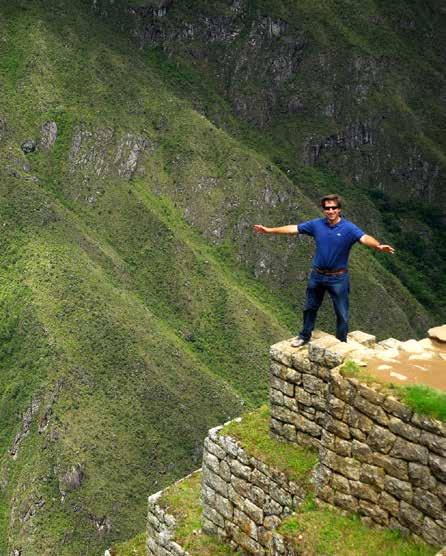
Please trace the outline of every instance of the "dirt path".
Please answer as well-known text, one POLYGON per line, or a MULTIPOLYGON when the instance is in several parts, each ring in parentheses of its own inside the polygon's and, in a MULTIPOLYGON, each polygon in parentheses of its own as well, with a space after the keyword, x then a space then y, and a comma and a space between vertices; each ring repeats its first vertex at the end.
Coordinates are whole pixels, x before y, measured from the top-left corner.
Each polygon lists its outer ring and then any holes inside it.
POLYGON ((398 384, 424 384, 442 390, 446 391, 446 343, 433 341, 431 347, 427 350, 420 354, 412 354, 401 351, 394 357, 388 359, 384 359, 376 357, 367 361, 367 372, 376 376, 382 381, 398 384))

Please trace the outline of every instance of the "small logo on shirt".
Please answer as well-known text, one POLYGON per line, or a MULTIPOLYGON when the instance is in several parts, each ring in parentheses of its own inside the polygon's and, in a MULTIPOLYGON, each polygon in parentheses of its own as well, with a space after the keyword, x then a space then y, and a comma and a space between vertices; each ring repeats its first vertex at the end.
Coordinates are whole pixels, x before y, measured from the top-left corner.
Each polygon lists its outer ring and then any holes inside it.
POLYGON ((337 236, 341 236, 341 233, 337 233, 337 236))

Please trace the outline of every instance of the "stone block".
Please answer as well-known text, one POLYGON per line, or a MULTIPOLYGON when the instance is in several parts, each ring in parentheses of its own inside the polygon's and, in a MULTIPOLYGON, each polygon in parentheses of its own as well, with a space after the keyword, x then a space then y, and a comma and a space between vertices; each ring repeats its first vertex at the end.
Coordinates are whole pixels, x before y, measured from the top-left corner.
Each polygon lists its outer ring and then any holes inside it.
POLYGON ((255 486, 251 486, 251 488, 249 492, 249 498, 253 503, 259 507, 263 507, 265 503, 267 496, 265 492, 259 487, 255 486))
POLYGON ((370 334, 357 330, 349 333, 347 337, 349 341, 356 342, 366 347, 373 348, 376 342, 376 337, 370 334))
MULTIPOLYGON (((389 420, 389 428, 393 433, 406 439, 413 442, 418 442, 421 437, 421 430, 403 421, 396 417, 391 417, 389 420)), ((429 434, 428 432, 424 434, 429 434)))
MULTIPOLYGON (((334 494, 335 492, 332 487, 328 485, 324 485, 324 486, 317 490, 317 498, 332 505, 334 504, 334 494)), ((338 493, 339 497, 342 493, 338 493)))
POLYGON ((215 502, 216 492, 210 487, 204 483, 202 483, 201 488, 201 496, 203 503, 209 506, 214 507, 215 507, 215 502))
POLYGON ((270 420, 270 432, 273 433, 277 434, 278 436, 282 436, 283 432, 283 423, 275 418, 271 417, 270 420))
POLYGON ((434 490, 437 484, 436 479, 432 475, 428 466, 423 465, 416 463, 410 462, 408 468, 408 470, 410 481, 414 487, 418 487, 427 490, 434 490))
POLYGON ((283 396, 283 403, 284 407, 296 413, 300 412, 299 407, 297 400, 293 397, 283 396))
POLYGON ((348 380, 343 377, 337 372, 333 371, 332 375, 330 376, 329 387, 331 392, 338 398, 345 402, 350 403, 353 399, 356 394, 356 390, 348 380))
POLYGON ((220 462, 218 458, 209 452, 204 452, 203 455, 203 466, 205 466, 212 470, 214 473, 219 474, 219 466, 220 462))
POLYGON ((262 489, 267 495, 270 491, 272 484, 271 480, 263 473, 258 469, 254 469, 252 472, 251 477, 251 482, 255 485, 262 489))
POLYGON ((221 447, 225 450, 227 454, 235 458, 237 458, 240 452, 240 448, 237 444, 231 437, 223 435, 218 436, 218 442, 221 447))
POLYGON ((443 457, 446 457, 446 436, 441 436, 424 431, 423 431, 421 435, 420 443, 427 446, 430 450, 443 457))
POLYGON ((387 512, 382 508, 378 505, 368 500, 359 500, 358 514, 364 515, 370 518, 375 522, 386 527, 389 523, 389 517, 387 512))
POLYGON ((367 435, 359 429, 357 428, 351 427, 350 430, 351 435, 353 439, 357 440, 359 442, 365 442, 367 437, 367 435))
POLYGON ((334 492, 333 497, 333 504, 350 512, 356 512, 358 508, 358 500, 354 497, 348 494, 345 494, 341 492, 334 492))
POLYGON ((328 416, 326 420, 325 427, 328 431, 332 433, 341 438, 348 440, 351 438, 350 433, 349 426, 343 422, 337 419, 332 416, 328 416))
POLYGON ((325 398, 327 391, 328 387, 326 383, 319 378, 312 375, 306 374, 302 374, 302 384, 304 389, 308 392, 325 398))
POLYGON ((384 489, 385 479, 385 473, 383 469, 379 467, 372 465, 364 463, 361 467, 360 476, 360 481, 365 483, 376 487, 380 490, 384 489))
POLYGON ((328 413, 337 419, 343 420, 345 408, 346 406, 345 402, 331 394, 329 394, 327 398, 327 402, 326 407, 328 413))
POLYGON ((273 499, 271 498, 267 498, 267 499, 263 506, 264 515, 267 516, 273 515, 276 516, 280 516, 282 513, 283 509, 282 505, 277 502, 273 499))
POLYGON ((265 551, 263 547, 257 542, 249 536, 239 530, 235 529, 232 532, 232 537, 237 544, 239 546, 249 554, 257 556, 265 556, 265 551))
POLYGON ((288 340, 282 341, 271 346, 270 351, 270 355, 272 359, 288 367, 292 367, 292 357, 296 350, 291 347, 291 343, 292 339, 288 340))
POLYGON ((350 494, 350 484, 348 479, 341 475, 336 473, 332 473, 331 478, 331 485, 334 491, 339 492, 345 493, 346 494, 350 494))
POLYGON ((214 501, 214 509, 226 519, 231 519, 233 515, 233 506, 229 499, 223 497, 220 495, 216 494, 214 501))
POLYGON ((335 437, 334 447, 334 451, 339 455, 345 457, 351 458, 352 454, 351 446, 351 442, 350 441, 341 439, 337 437, 335 437))
POLYGON ((371 485, 364 483, 360 481, 350 481, 350 493, 358 499, 369 500, 370 502, 377 503, 379 497, 377 492, 371 485))
POLYGON ((295 442, 296 440, 296 429, 294 425, 288 424, 284 424, 283 426, 282 433, 283 437, 290 442, 295 442))
POLYGON ((224 480, 227 482, 230 482, 231 472, 229 464, 226 461, 222 460, 224 461, 220 461, 219 470, 219 476, 224 480))
POLYGON ((303 405, 312 407, 313 403, 313 398, 311 394, 306 391, 303 387, 296 387, 295 390, 295 397, 296 401, 303 405))
POLYGON ((443 505, 441 501, 438 496, 431 492, 419 488, 415 488, 414 491, 413 505, 420 510, 426 515, 430 516, 434 519, 441 519, 446 517, 446 513, 443 508, 443 505))
POLYGON ((400 510, 400 501, 395 498, 383 490, 380 494, 378 502, 379 506, 386 510, 390 515, 397 516, 400 510))
POLYGON ((251 486, 248 482, 234 475, 232 475, 231 480, 231 484, 233 487, 236 493, 237 493, 245 499, 248 495, 249 490, 251 486))
POLYGON ((359 480, 361 464, 356 460, 352 458, 338 456, 337 454, 324 448, 320 448, 320 463, 352 480, 359 480))
POLYGON ((297 429, 312 436, 317 437, 321 435, 322 430, 320 426, 315 423, 311 420, 303 416, 304 415, 295 414, 294 422, 293 423, 297 429))
POLYGON ((282 406, 274 405, 276 404, 271 404, 270 410, 271 412, 271 416, 275 419, 285 422, 293 424, 296 418, 296 413, 282 406))
POLYGON ((424 517, 422 513, 410 504, 404 501, 401 501, 399 514, 397 516, 398 520, 411 531, 417 533, 417 534, 421 532, 424 520, 424 517))
POLYGON ((219 527, 224 528, 225 523, 224 520, 223 516, 220 515, 215 509, 205 505, 203 508, 203 516, 213 523, 219 527))
POLYGON ((388 349, 394 349, 399 350, 399 347, 401 343, 401 341, 393 338, 389 338, 379 342, 378 345, 388 349))
POLYGON ((375 425, 370 432, 367 438, 367 442, 372 450, 376 450, 387 455, 393 447, 396 441, 397 441, 397 437, 386 428, 375 425))
POLYGON ((271 403, 279 406, 283 406, 284 404, 284 396, 282 392, 281 391, 274 388, 270 388, 269 394, 269 398, 271 403))
POLYGON ((362 462, 367 462, 371 461, 372 455, 371 449, 367 444, 354 439, 352 442, 352 456, 358 460, 362 462))
POLYGON ((408 481, 408 462, 382 454, 376 453, 372 453, 371 463, 376 466, 381 467, 391 476, 404 481, 408 481))
POLYGON ((302 381, 302 373, 297 371, 294 369, 290 367, 286 368, 286 373, 285 380, 288 382, 296 385, 300 385, 302 381))
POLYGON ((340 342, 329 347, 325 351, 324 363, 330 368, 341 365, 344 361, 348 359, 350 354, 359 349, 361 349, 362 346, 356 342, 340 342))
POLYGON ((379 392, 378 392, 369 386, 364 384, 358 384, 358 393, 365 399, 373 404, 381 407, 384 404, 385 396, 379 392))
POLYGON ((277 377, 273 375, 270 375, 270 384, 271 388, 281 391, 285 395, 290 397, 294 397, 294 388, 295 388, 294 384, 288 382, 277 377))
POLYGON ((435 521, 428 517, 427 516, 424 520, 422 529, 421 534, 425 541, 434 546, 441 547, 446 545, 446 529, 436 524, 435 521))
POLYGON ((396 417, 397 417, 406 422, 410 420, 413 414, 413 411, 390 395, 384 401, 383 405, 384 409, 396 417))
POLYGON ((323 364, 325 356, 325 350, 329 347, 334 345, 340 343, 338 339, 333 336, 328 335, 326 337, 315 340, 310 341, 308 345, 308 356, 311 361, 316 363, 323 364))
POLYGON ((283 380, 286 378, 286 375, 288 367, 275 361, 271 361, 270 364, 269 374, 277 377, 283 380))
POLYGON ((247 516, 244 512, 237 509, 234 510, 234 516, 233 520, 235 525, 245 534, 255 540, 258 540, 257 530, 257 526, 255 522, 247 516))
POLYGON ((387 476, 385 478, 385 490, 390 494, 399 500, 403 500, 411 505, 413 498, 413 491, 410 483, 406 481, 402 481, 393 477, 387 476))
POLYGON ((300 351, 292 354, 292 367, 296 370, 301 373, 309 373, 311 369, 311 363, 308 357, 308 351, 300 351))
POLYGON ((204 466, 203 469, 203 482, 217 492, 225 497, 227 496, 227 483, 218 475, 211 471, 208 467, 204 466))
POLYGON ((237 492, 236 491, 232 485, 228 485, 228 499, 232 502, 234 506, 237 506, 240 510, 243 506, 244 498, 237 492))
POLYGON ((419 427, 429 432, 431 432, 440 436, 446 436, 446 424, 440 421, 427 417, 427 416, 414 413, 412 417, 411 421, 414 425, 419 427))
POLYGON ((287 507, 292 508, 292 496, 282 488, 277 485, 273 484, 270 490, 270 496, 277 502, 283 506, 281 507, 287 507))
POLYGON ((244 513, 250 517, 257 525, 262 525, 264 517, 263 514, 263 510, 250 501, 251 500, 246 499, 242 509, 244 513))
POLYGON ((381 425, 387 426, 389 418, 384 410, 378 405, 376 405, 358 394, 353 401, 353 406, 360 411, 381 425))
POLYGON ((426 447, 422 446, 418 444, 407 441, 401 438, 397 438, 390 453, 391 456, 409 461, 416 462, 423 464, 427 464, 429 460, 429 453, 426 447))
POLYGON ((350 406, 346 406, 346 410, 345 411, 347 423, 351 426, 350 427, 358 429, 367 434, 372 430, 375 425, 371 419, 363 414, 361 412, 350 406))
POLYGON ((249 481, 250 479, 252 470, 251 467, 242 464, 237 460, 231 460, 230 463, 230 468, 232 473, 237 476, 241 478, 249 481))
POLYGON ((226 457, 226 453, 219 445, 214 442, 208 437, 207 437, 204 442, 204 452, 209 452, 221 460, 225 458, 226 457))

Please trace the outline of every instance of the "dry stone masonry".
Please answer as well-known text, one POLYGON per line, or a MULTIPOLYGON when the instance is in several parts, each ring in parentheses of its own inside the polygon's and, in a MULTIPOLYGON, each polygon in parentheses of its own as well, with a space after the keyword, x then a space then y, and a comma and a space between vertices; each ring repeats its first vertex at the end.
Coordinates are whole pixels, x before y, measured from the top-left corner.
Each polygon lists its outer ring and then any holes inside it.
POLYGON ((378 345, 372 336, 359 332, 352 333, 348 343, 342 343, 332 336, 321 334, 304 349, 294 350, 287 340, 271 347, 271 434, 288 442, 313 445, 319 448, 319 464, 315 474, 317 498, 326 503, 361 515, 366 523, 395 528, 415 534, 434 546, 443 546, 446 542, 446 427, 444 423, 415 413, 392 396, 385 395, 353 378, 343 378, 338 367, 348 358, 361 363, 386 350, 395 350, 395 341, 385 341, 378 345))
POLYGON ((204 443, 202 496, 203 502, 203 529, 206 533, 215 535, 228 541, 234 550, 241 550, 249 554, 263 555, 268 554, 272 539, 273 531, 303 500, 306 494, 303 488, 286 477, 286 475, 251 456, 232 437, 218 434, 222 426, 211 430, 204 443))
MULTIPOLYGON (((339 367, 348 359, 362 365, 375 358, 383 360, 394 358, 397 352, 420 353, 433 348, 431 340, 401 342, 391 339, 376 343, 374 336, 358 331, 350 333, 348 343, 341 343, 333 336, 317 331, 309 345, 299 349, 292 348, 290 339, 271 346, 270 385, 270 435, 278 440, 299 445, 311 445, 319 451, 319 462, 313 470, 313 485, 318 503, 359 514, 364 522, 370 525, 401 530, 438 547, 446 545, 446 424, 416 413, 394 397, 383 393, 376 387, 342 375, 339 367)), ((304 488, 288 479, 286 475, 252 456, 233 438, 225 434, 221 426, 210 430, 204 444, 202 476, 203 532, 217 536, 229 544, 234 551, 241 554, 281 556, 294 553, 276 530, 284 518, 295 510, 307 495, 304 488)), ((175 519, 157 504, 162 492, 149 497, 147 556, 187 556, 187 552, 174 541, 175 519)), ((436 328, 430 335, 438 340, 445 330, 436 328)))

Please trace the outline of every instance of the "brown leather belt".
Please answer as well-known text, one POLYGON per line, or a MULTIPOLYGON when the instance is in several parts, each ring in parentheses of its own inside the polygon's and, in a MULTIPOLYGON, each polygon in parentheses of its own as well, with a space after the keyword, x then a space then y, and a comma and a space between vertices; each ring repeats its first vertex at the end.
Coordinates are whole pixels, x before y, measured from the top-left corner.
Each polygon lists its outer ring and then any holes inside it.
POLYGON ((343 268, 336 270, 330 270, 322 269, 315 267, 314 266, 314 270, 319 273, 325 275, 340 275, 345 273, 349 270, 347 268, 343 268))

